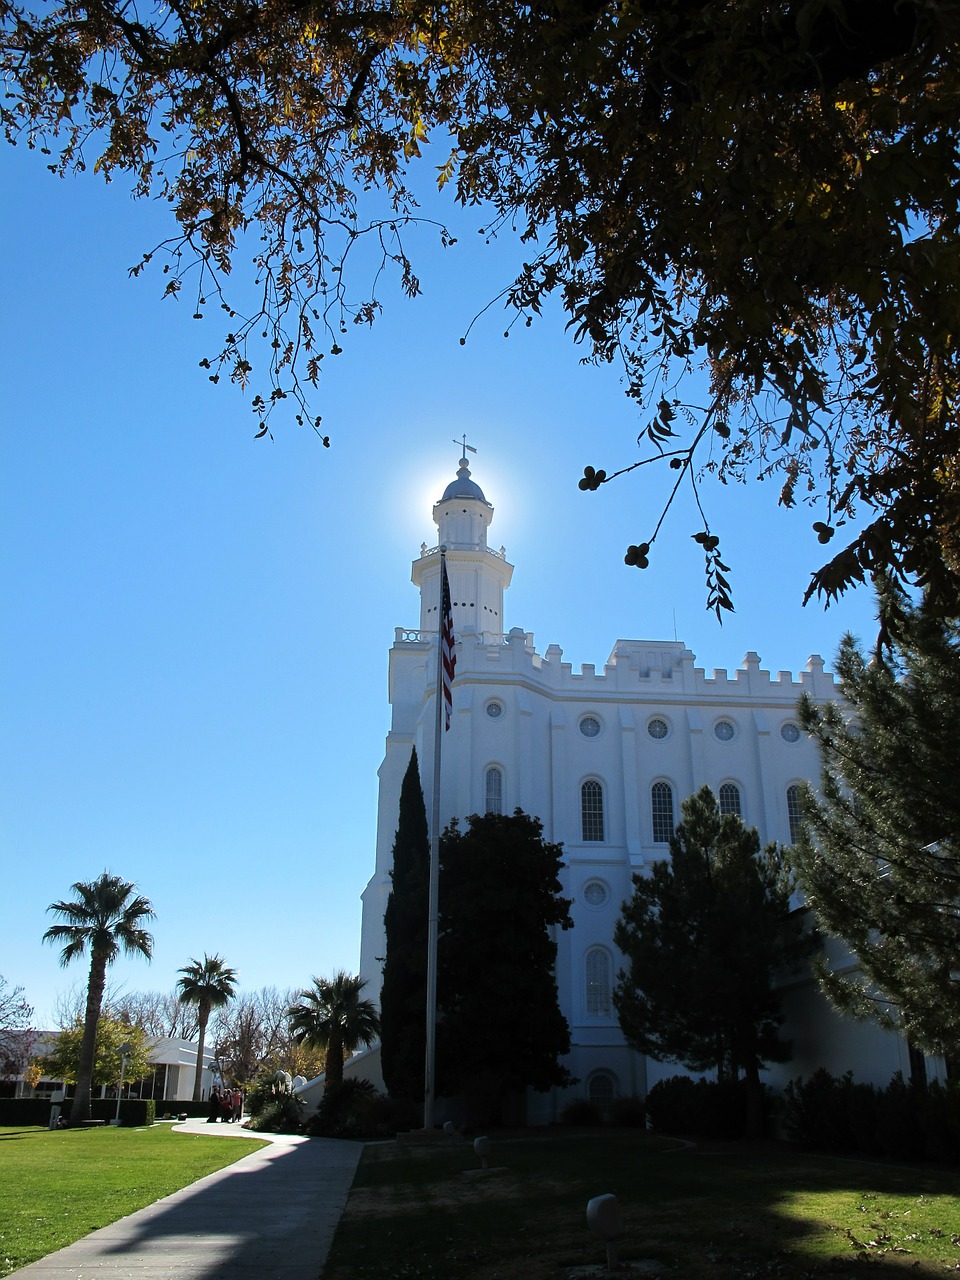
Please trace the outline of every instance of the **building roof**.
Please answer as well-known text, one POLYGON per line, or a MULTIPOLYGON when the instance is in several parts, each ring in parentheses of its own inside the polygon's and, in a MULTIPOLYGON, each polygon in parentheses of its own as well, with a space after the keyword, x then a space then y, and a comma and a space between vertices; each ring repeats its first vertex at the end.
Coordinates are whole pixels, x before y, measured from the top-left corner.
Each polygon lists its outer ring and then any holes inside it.
POLYGON ((478 501, 490 506, 481 489, 470 477, 471 475, 466 457, 462 457, 456 479, 447 486, 440 501, 444 502, 453 499, 470 499, 478 501))

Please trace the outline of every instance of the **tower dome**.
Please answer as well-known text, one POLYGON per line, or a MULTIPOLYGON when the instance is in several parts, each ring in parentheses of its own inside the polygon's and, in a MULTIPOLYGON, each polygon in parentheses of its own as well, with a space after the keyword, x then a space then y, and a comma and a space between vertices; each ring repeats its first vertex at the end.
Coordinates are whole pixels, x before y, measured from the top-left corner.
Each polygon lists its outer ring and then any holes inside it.
POLYGON ((470 474, 465 445, 456 478, 448 484, 433 509, 433 518, 438 530, 438 546, 430 548, 423 544, 420 558, 413 563, 412 578, 421 591, 421 632, 436 632, 439 618, 440 548, 445 550, 455 631, 461 636, 467 632, 499 640, 505 629, 503 619, 503 591, 509 584, 513 571, 502 548, 499 552, 490 551, 487 544, 487 531, 494 515, 494 508, 470 474))
POLYGON ((439 530, 439 543, 449 548, 456 547, 463 549, 486 548, 487 529, 492 520, 494 509, 477 483, 472 480, 467 458, 465 452, 460 461, 456 478, 447 485, 442 496, 433 508, 433 518, 439 530))
POLYGON ((459 468, 456 479, 448 484, 440 500, 441 504, 453 499, 468 499, 482 502, 490 507, 481 488, 472 480, 467 458, 463 456, 460 460, 459 468))

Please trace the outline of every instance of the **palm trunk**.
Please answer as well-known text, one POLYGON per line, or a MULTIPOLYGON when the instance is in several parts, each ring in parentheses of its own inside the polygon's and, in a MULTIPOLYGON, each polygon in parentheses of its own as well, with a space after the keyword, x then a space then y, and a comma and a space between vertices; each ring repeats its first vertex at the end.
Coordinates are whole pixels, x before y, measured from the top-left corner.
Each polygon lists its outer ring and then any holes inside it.
POLYGON ((332 1032, 328 1046, 325 1061, 325 1070, 324 1093, 333 1086, 342 1082, 344 1063, 342 1038, 338 1035, 332 1032))
POLYGON ((198 1040, 197 1057, 193 1093, 193 1102, 201 1102, 202 1087, 203 1055, 206 1029, 210 1014, 210 1007, 201 1001, 198 1006, 198 1040))
POLYGON ((70 1125, 75 1126, 91 1119, 91 1100, 92 1078, 95 1058, 97 1029, 103 1000, 107 959, 106 955, 95 950, 92 955, 88 983, 83 1036, 74 1097, 70 1113, 70 1125))

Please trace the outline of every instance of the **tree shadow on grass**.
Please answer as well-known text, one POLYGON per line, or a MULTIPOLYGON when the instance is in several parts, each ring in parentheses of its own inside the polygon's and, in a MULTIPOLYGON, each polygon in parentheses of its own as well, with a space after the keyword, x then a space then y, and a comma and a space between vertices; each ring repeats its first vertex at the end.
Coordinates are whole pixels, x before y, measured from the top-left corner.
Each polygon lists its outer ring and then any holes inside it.
POLYGON ((477 1180, 463 1173, 477 1164, 466 1144, 459 1162, 451 1152, 428 1154, 367 1150, 326 1272, 327 1280, 384 1280, 402 1274, 444 1275, 445 1280, 491 1280, 495 1276, 524 1276, 524 1280, 553 1280, 570 1268, 604 1261, 602 1244, 590 1236, 584 1213, 589 1198, 611 1192, 620 1200, 626 1227, 620 1258, 657 1262, 665 1274, 726 1280, 772 1276, 787 1280, 824 1275, 856 1276, 882 1262, 884 1270, 932 1278, 960 1261, 960 1249, 949 1237, 960 1230, 960 1204, 952 1171, 897 1167, 800 1154, 782 1146, 772 1150, 665 1150, 644 1134, 563 1135, 494 1144, 489 1162, 502 1168, 495 1178, 477 1180))
POLYGON ((662 1181, 653 1201, 637 1207, 642 1229, 660 1237, 690 1274, 696 1274, 696 1258, 713 1277, 773 1274, 784 1277, 826 1274, 852 1276, 883 1263, 884 1270, 924 1277, 942 1276, 946 1268, 960 1264, 960 1249, 949 1238, 960 1229, 960 1202, 953 1170, 878 1163, 799 1151, 783 1145, 777 1150, 738 1151, 735 1143, 725 1151, 694 1148, 675 1157, 681 1169, 681 1179, 662 1181))
POLYGON ((39 1264, 51 1280, 62 1270, 64 1276, 96 1268, 98 1276, 129 1275, 133 1266, 144 1275, 189 1277, 193 1280, 207 1280, 228 1275, 282 1276, 287 1280, 316 1280, 323 1266, 361 1152, 360 1144, 307 1138, 296 1145, 270 1145, 160 1201, 93 1233, 39 1264))

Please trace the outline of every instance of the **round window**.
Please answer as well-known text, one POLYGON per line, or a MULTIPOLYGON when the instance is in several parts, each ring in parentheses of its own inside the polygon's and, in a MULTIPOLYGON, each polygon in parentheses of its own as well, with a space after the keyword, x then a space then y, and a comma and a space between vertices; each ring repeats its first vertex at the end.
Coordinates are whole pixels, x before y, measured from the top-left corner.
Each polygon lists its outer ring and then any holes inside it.
POLYGON ((583 716, 579 723, 580 733, 587 738, 596 737, 600 732, 601 725, 598 719, 594 716, 583 716))
POLYGON ((496 700, 492 700, 486 704, 486 712, 489 717, 495 719, 500 718, 503 714, 504 709, 503 704, 496 700))
POLYGON ((714 732, 717 739, 722 742, 729 742, 735 737, 735 727, 732 722, 726 719, 722 719, 717 721, 714 727, 714 732))
POLYGON ((794 722, 788 722, 781 725, 780 733, 783 740, 788 743, 796 743, 801 736, 799 727, 794 722))
POLYGON ((591 880, 584 886, 583 893, 583 898, 587 905, 594 907, 600 907, 605 904, 609 896, 609 892, 606 885, 601 880, 591 880))
POLYGON ((648 722, 647 729, 650 737, 656 740, 661 740, 667 737, 669 730, 667 723, 661 718, 657 717, 652 719, 648 722))

